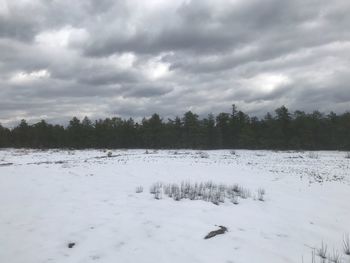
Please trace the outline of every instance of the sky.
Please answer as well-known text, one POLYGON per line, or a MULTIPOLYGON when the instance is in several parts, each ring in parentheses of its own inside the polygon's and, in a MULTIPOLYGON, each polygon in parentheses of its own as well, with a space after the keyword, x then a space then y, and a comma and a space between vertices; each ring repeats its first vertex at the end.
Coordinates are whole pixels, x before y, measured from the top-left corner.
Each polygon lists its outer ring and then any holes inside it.
POLYGON ((75 116, 80 118, 87 116, 93 119, 114 116, 140 118, 156 112, 165 118, 179 116, 189 110, 204 116, 209 113, 230 112, 232 103, 251 115, 262 116, 283 104, 292 111, 298 109, 309 112, 313 110, 343 112, 350 110, 350 0, 197 0, 175 1, 163 0, 73 0, 0 0, 0 123, 6 126, 15 123, 24 118, 31 122, 45 119, 54 123, 63 123, 75 116))

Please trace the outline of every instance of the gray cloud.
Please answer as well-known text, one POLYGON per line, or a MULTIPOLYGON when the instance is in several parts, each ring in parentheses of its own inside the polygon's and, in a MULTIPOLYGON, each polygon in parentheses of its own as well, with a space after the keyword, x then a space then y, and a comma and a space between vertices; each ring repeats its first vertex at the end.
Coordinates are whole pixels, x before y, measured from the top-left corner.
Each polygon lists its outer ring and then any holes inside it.
POLYGON ((157 112, 166 117, 173 117, 191 109, 203 115, 213 112, 228 111, 232 102, 251 114, 262 114, 284 104, 291 109, 332 111, 340 112, 349 110, 350 95, 350 32, 348 28, 350 21, 350 2, 346 0, 312 0, 308 1, 296 0, 247 0, 162 1, 116 1, 108 0, 46 1, 42 0, 22 1, 5 0, 0 6, 0 122, 6 125, 23 118, 35 121, 41 118, 64 122, 72 115, 96 117, 115 115, 139 118, 157 112))

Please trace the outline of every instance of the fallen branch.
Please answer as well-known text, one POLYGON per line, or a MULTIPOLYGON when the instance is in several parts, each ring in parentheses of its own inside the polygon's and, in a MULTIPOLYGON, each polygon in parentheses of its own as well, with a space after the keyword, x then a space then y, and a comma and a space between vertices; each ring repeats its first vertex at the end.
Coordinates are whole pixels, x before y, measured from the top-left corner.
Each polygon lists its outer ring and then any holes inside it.
POLYGON ((205 236, 204 239, 208 239, 216 236, 217 235, 223 234, 229 230, 227 228, 223 226, 220 226, 219 225, 220 229, 213 231, 212 231, 205 236))

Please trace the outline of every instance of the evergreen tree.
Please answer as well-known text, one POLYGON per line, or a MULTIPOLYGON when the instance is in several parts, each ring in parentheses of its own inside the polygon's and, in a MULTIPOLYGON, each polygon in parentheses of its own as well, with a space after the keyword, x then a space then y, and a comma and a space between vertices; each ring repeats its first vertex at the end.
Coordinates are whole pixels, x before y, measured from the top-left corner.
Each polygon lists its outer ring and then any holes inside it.
POLYGON ((198 115, 193 113, 189 111, 184 114, 183 120, 184 130, 184 144, 192 148, 199 148, 200 146, 200 125, 198 117, 198 115))
POLYGON ((11 145, 10 137, 11 133, 9 129, 4 127, 0 124, 0 148, 10 147, 11 145))
POLYGON ((218 144, 219 148, 230 148, 231 146, 231 138, 230 115, 227 113, 220 113, 216 118, 216 125, 218 133, 218 144))
POLYGON ((289 147, 289 143, 291 138, 291 132, 290 128, 291 118, 290 114, 288 110, 285 106, 283 106, 279 108, 275 109, 277 125, 276 126, 277 132, 275 140, 276 140, 278 149, 279 148, 286 149, 289 147))
POLYGON ((236 148, 259 149, 299 149, 350 150, 350 112, 338 115, 332 112, 327 115, 317 111, 306 113, 302 111, 295 111, 292 115, 284 105, 275 110, 275 117, 268 113, 261 119, 249 116, 242 111, 238 111, 236 106, 232 104, 232 110, 231 114, 223 112, 216 116, 209 114, 206 118, 200 119, 198 115, 189 111, 184 114, 183 118, 168 119, 165 123, 156 112, 149 118, 145 118, 139 123, 131 119, 123 119, 115 117, 97 120, 93 122, 86 116, 82 121, 75 117, 71 119, 67 127, 50 124, 43 120, 30 126, 24 119, 11 130, 0 125, 0 147, 65 148, 63 147, 82 148, 191 148, 197 149, 236 148))

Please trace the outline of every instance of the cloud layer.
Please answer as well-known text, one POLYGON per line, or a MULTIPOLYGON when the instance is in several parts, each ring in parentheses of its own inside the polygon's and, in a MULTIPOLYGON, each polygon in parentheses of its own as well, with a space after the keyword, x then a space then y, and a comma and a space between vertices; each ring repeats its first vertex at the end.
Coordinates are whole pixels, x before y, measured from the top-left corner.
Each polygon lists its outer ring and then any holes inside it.
POLYGON ((232 0, 170 1, 152 0, 148 1, 82 0, 71 1, 65 0, 0 0, 0 122, 6 125, 23 118, 35 121, 42 118, 62 123, 74 115, 81 117, 85 115, 95 118, 115 115, 138 118, 156 112, 169 117, 180 115, 188 109, 203 114, 230 110, 230 105, 234 103, 247 112, 258 115, 284 104, 291 109, 315 110, 341 112, 349 109, 350 101, 350 2, 346 0, 311 0, 307 1, 295 0, 232 0))

